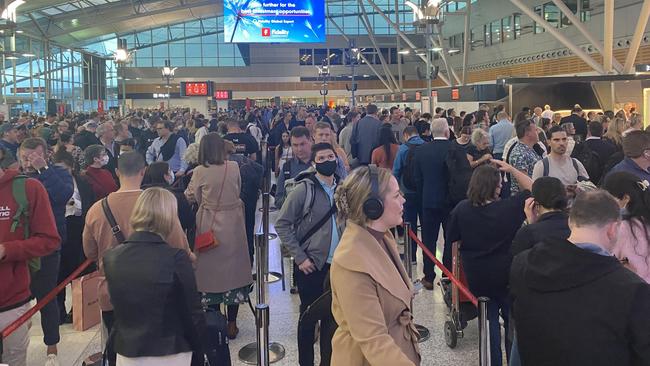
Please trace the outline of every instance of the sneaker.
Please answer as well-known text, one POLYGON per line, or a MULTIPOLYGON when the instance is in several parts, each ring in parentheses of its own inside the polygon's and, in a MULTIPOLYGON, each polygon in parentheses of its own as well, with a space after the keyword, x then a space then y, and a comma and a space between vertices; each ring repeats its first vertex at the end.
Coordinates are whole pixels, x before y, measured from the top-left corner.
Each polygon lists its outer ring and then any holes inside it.
POLYGON ((45 366, 60 366, 57 355, 55 354, 51 354, 47 355, 47 362, 46 360, 45 366))
POLYGON ((231 322, 228 322, 227 327, 227 337, 232 340, 236 338, 239 332, 239 328, 237 326, 235 321, 231 322))

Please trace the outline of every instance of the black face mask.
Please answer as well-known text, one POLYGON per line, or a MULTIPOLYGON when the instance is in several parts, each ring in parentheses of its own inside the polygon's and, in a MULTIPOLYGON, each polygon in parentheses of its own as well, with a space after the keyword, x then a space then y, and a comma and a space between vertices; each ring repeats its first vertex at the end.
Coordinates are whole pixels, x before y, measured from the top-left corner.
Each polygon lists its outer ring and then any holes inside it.
POLYGON ((336 159, 331 161, 325 161, 320 163, 316 163, 315 166, 317 172, 325 176, 332 176, 335 172, 337 167, 337 163, 336 159))

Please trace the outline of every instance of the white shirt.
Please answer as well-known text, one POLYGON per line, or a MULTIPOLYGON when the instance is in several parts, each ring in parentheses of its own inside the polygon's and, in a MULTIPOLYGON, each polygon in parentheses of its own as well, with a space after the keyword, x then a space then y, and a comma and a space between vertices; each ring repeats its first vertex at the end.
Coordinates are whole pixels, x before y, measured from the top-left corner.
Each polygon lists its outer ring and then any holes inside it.
POLYGON ((74 189, 73 194, 67 204, 65 208, 65 217, 74 216, 82 216, 82 206, 81 199, 77 184, 76 179, 73 178, 74 189))
POLYGON ((196 143, 200 143, 201 139, 206 135, 209 133, 207 126, 202 126, 202 127, 198 129, 195 133, 194 140, 196 143))

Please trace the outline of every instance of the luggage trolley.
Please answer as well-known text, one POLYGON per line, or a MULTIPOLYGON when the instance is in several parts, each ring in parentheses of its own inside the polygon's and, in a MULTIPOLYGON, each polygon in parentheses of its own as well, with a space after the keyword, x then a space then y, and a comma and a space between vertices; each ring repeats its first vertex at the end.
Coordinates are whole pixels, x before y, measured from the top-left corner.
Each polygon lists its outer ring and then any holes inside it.
MULTIPOLYGON (((467 327, 467 322, 477 317, 478 313, 477 307, 468 296, 460 292, 458 286, 448 278, 443 278, 440 282, 440 286, 444 300, 449 310, 449 320, 444 323, 444 332, 446 344, 452 349, 456 347, 458 339, 464 336, 463 330, 467 327)), ((460 259, 459 245, 456 241, 452 247, 452 272, 454 277, 458 279, 462 283, 464 287, 468 287, 460 259)))

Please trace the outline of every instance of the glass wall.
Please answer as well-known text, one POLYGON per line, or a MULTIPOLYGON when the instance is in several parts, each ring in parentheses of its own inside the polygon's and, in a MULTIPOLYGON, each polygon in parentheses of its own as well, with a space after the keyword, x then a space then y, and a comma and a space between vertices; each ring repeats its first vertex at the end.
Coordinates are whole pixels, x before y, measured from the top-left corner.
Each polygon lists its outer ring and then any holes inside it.
POLYGON ((117 105, 116 85, 117 81, 114 64, 110 60, 54 45, 50 45, 40 40, 22 35, 16 35, 16 57, 6 57, 3 65, 1 94, 2 101, 12 105, 15 111, 45 112, 47 108, 47 99, 53 99, 64 104, 67 111, 97 110, 98 97, 102 99, 105 108, 117 105), (94 60, 96 73, 101 76, 101 90, 91 95, 84 91, 97 87, 90 76, 88 60, 94 60))

